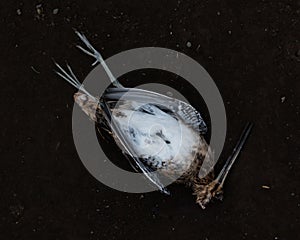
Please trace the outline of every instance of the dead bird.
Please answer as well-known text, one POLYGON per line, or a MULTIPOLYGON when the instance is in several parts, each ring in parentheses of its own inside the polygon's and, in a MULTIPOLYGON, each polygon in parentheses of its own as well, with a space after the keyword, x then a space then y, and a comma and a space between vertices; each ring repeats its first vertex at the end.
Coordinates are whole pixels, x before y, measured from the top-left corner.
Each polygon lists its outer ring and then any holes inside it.
POLYGON ((206 157, 213 163, 213 154, 204 137, 207 131, 207 127, 199 112, 189 104, 179 100, 153 92, 135 88, 124 88, 113 75, 100 54, 89 42, 85 36, 76 31, 76 33, 88 49, 78 46, 82 51, 96 59, 94 64, 99 63, 103 66, 112 83, 100 97, 93 96, 84 88, 68 65, 68 72, 55 62, 58 69, 57 74, 79 90, 74 96, 74 100, 89 117, 93 121, 110 134, 126 157, 133 162, 132 166, 138 171, 140 171, 163 192, 169 193, 157 176, 151 173, 157 169, 165 176, 175 179, 178 183, 182 183, 192 188, 198 204, 203 208, 214 198, 222 199, 223 186, 228 173, 240 152, 252 128, 252 124, 248 123, 245 128, 233 152, 224 165, 219 174, 215 177, 213 169, 203 178, 199 178, 199 171, 206 157))

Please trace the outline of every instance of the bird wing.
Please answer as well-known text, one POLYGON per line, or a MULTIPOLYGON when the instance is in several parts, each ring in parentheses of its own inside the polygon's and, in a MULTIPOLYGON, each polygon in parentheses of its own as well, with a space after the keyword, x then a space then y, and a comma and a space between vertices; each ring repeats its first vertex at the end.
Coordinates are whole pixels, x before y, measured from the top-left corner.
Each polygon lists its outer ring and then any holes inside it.
POLYGON ((124 133, 114 121, 112 117, 112 113, 105 100, 100 104, 100 105, 103 110, 104 110, 104 114, 109 124, 111 129, 118 141, 118 144, 121 149, 125 154, 126 158, 131 157, 130 159, 128 159, 131 165, 133 164, 131 160, 132 158, 135 162, 135 166, 133 166, 133 170, 139 169, 145 175, 148 180, 158 187, 159 190, 164 193, 169 195, 170 193, 169 192, 161 182, 157 173, 156 172, 152 172, 152 169, 141 161, 138 156, 135 152, 130 143, 128 139, 126 138, 124 133))
POLYGON ((108 88, 102 97, 109 101, 133 101, 141 105, 152 103, 151 104, 155 105, 163 111, 171 115, 175 118, 180 118, 184 123, 188 125, 201 134, 207 133, 207 126, 200 113, 193 107, 189 104, 180 100, 173 98, 157 93, 150 91, 140 89, 132 88, 108 88))

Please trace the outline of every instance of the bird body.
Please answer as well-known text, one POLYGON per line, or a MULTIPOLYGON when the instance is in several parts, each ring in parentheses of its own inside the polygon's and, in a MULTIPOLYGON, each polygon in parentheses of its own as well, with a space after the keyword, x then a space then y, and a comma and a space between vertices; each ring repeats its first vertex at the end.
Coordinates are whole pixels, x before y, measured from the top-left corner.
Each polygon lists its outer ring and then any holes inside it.
MULTIPOLYGON (((60 70, 58 74, 74 86, 78 88, 79 92, 75 93, 74 100, 87 115, 104 129, 108 131, 124 154, 134 160, 135 167, 144 173, 146 177, 162 191, 167 192, 165 188, 157 178, 153 177, 151 171, 158 170, 165 176, 175 180, 179 183, 183 183, 192 188, 196 197, 196 201, 203 209, 213 197, 220 197, 222 192, 223 183, 235 159, 240 151, 234 151, 233 155, 228 159, 222 170, 216 178, 214 178, 214 172, 210 170, 205 178, 199 178, 199 171, 206 156, 209 162, 213 163, 213 155, 209 146, 203 136, 207 130, 206 125, 199 112, 188 103, 153 92, 135 88, 133 89, 123 87, 113 76, 106 65, 100 54, 93 48, 84 35, 77 33, 81 39, 91 51, 78 47, 93 57, 103 66, 112 80, 113 86, 107 88, 101 97, 97 98, 88 93, 81 85, 69 67, 69 74, 57 65, 60 70)), ((241 148, 250 132, 251 126, 248 126, 244 132, 238 144, 236 149, 241 148)))

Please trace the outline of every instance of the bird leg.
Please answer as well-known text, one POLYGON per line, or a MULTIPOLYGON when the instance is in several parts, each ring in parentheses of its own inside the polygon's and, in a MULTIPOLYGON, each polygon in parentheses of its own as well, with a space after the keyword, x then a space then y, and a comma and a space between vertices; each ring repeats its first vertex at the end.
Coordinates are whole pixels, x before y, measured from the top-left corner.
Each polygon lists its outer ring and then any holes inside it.
POLYGON ((242 133, 240 138, 235 147, 232 153, 229 157, 218 175, 213 181, 208 180, 213 178, 209 175, 213 173, 208 174, 205 178, 200 179, 196 179, 192 187, 197 198, 196 202, 204 209, 206 205, 212 198, 216 198, 222 200, 223 196, 223 186, 226 178, 229 172, 238 156, 248 137, 254 124, 248 123, 242 133))

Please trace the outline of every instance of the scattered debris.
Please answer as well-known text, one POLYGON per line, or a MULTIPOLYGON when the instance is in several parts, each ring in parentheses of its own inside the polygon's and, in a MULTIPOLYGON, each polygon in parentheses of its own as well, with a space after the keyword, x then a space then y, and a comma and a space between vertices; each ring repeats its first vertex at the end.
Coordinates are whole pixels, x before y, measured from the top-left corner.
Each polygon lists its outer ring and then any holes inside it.
POLYGON ((191 42, 188 41, 186 44, 186 45, 189 49, 192 45, 191 42))
POLYGON ((16 218, 18 218, 23 214, 24 210, 24 206, 20 205, 22 204, 16 204, 18 205, 10 206, 10 211, 11 215, 12 215, 16 218))
POLYGON ((35 19, 38 20, 44 20, 45 14, 44 15, 42 4, 38 4, 37 6, 36 4, 36 10, 35 19))
POLYGON ((61 141, 57 142, 55 149, 57 151, 60 146, 60 142, 61 141))
POLYGON ((42 13, 42 4, 38 4, 37 6, 36 4, 36 10, 38 15, 41 15, 42 13))
POLYGON ((40 74, 40 72, 36 70, 32 65, 31 68, 35 73, 40 74))
POLYGON ((264 185, 262 185, 262 188, 265 189, 270 189, 270 186, 264 185))
POLYGON ((59 10, 60 9, 56 8, 54 10, 53 8, 53 13, 54 15, 58 14, 59 10))

